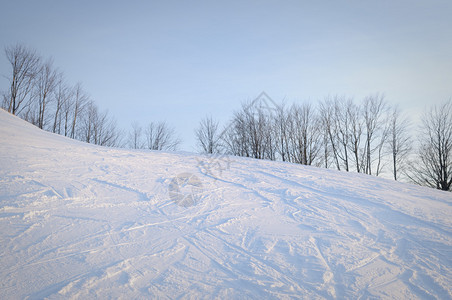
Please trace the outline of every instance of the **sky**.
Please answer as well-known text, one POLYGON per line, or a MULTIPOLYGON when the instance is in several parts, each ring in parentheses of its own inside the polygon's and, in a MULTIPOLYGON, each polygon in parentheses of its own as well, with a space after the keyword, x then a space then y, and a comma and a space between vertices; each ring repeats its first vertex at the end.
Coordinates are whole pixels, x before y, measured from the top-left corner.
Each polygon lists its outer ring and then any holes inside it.
MULTIPOLYGON (((125 131, 130 130, 132 122, 139 122, 143 127, 153 121, 165 121, 172 126, 183 141, 180 150, 197 151, 194 132, 202 118, 209 115, 224 125, 243 101, 251 101, 264 91, 276 102, 317 102, 329 95, 346 95, 358 101, 371 94, 383 93, 389 104, 400 106, 405 113, 416 120, 419 114, 432 104, 442 103, 452 97, 452 0, 433 0, 367 1, 360 0, 338 1, 71 1, 49 1, 0 0, 0 48, 20 43, 36 50, 44 58, 51 57, 71 85, 81 81, 84 89, 102 110, 107 110, 125 131)), ((7 90, 9 66, 3 51, 0 62, 0 90, 7 90)))

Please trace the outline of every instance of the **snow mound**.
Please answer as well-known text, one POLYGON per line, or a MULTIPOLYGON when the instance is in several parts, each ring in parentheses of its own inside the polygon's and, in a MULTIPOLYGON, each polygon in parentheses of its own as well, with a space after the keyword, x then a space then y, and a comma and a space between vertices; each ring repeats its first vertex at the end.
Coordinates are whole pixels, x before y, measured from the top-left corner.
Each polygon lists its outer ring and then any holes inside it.
POLYGON ((308 298, 452 298, 452 194, 435 190, 353 173, 346 173, 291 164, 230 157, 209 157, 190 154, 124 150, 99 147, 79 142, 46 132, 0 110, 0 292, 2 299, 33 298, 117 298, 134 299, 169 298, 308 298))

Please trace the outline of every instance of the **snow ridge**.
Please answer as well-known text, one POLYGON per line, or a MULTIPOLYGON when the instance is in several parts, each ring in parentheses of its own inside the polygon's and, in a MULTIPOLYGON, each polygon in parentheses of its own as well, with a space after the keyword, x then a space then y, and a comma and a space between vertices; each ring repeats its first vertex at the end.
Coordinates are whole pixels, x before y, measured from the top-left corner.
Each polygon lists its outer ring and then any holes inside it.
POLYGON ((0 293, 3 299, 115 298, 138 299, 161 298, 238 298, 242 299, 271 298, 393 298, 400 299, 427 298, 452 299, 452 196, 448 193, 359 174, 340 172, 278 162, 271 162, 232 157, 207 157, 185 153, 148 152, 97 147, 45 132, 0 110, 0 273, 0 293))

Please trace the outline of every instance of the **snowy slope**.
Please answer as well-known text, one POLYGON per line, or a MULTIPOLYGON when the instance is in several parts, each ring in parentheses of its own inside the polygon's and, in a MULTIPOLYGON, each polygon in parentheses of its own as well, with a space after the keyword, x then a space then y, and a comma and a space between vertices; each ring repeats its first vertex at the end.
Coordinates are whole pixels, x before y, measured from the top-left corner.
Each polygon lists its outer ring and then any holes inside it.
POLYGON ((27 123, 0 110, 0 294, 2 299, 35 298, 104 298, 142 299, 159 298, 241 298, 431 298, 452 299, 452 194, 359 174, 339 172, 278 162, 270 162, 239 158, 216 158, 184 154, 112 149, 85 144, 42 131, 27 123))

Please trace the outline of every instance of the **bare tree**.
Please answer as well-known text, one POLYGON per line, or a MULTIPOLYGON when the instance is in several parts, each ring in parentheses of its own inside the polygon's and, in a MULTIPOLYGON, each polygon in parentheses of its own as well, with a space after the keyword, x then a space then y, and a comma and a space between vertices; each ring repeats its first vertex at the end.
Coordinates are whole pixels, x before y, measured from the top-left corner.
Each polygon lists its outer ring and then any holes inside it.
POLYGON ((71 130, 73 122, 72 121, 72 115, 74 111, 75 93, 74 94, 75 89, 67 87, 65 90, 65 94, 66 98, 65 99, 62 103, 62 107, 61 118, 62 128, 60 133, 67 137, 71 136, 71 130))
POLYGON ((397 107, 393 108, 390 116, 389 131, 388 147, 392 157, 392 171, 394 179, 397 181, 399 172, 404 170, 405 165, 408 160, 408 155, 410 154, 412 147, 411 139, 408 133, 409 131, 409 122, 407 118, 402 118, 400 111, 397 107))
POLYGON ((110 118, 107 111, 103 112, 104 113, 99 112, 97 105, 93 101, 89 101, 86 106, 84 113, 81 119, 81 125, 79 138, 83 141, 94 144, 103 146, 112 147, 120 146, 121 138, 121 133, 117 129, 115 120, 110 118))
POLYGON ((323 140, 323 159, 325 167, 328 167, 331 156, 338 170, 344 169, 349 172, 353 165, 357 172, 363 172, 369 174, 379 175, 382 171, 384 166, 385 147, 389 134, 388 108, 383 95, 377 94, 365 98, 361 105, 356 105, 351 98, 334 96, 325 98, 320 104, 319 109, 323 140))
POLYGON ((76 138, 77 130, 77 126, 80 116, 82 113, 85 107, 89 102, 89 98, 83 90, 80 83, 77 83, 73 89, 72 105, 71 106, 72 110, 71 115, 72 118, 71 123, 71 130, 70 137, 74 139, 76 138))
POLYGON ((165 122, 161 122, 157 123, 151 122, 145 130, 145 136, 148 149, 153 150, 164 150, 175 151, 181 142, 181 140, 175 136, 175 132, 173 128, 169 127, 165 122))
POLYGON ((350 158, 351 128, 350 130, 351 124, 348 106, 349 107, 353 104, 353 100, 338 96, 328 97, 320 104, 320 117, 321 123, 324 128, 324 133, 328 136, 328 145, 326 141, 324 137, 324 151, 326 151, 329 144, 337 169, 340 170, 342 166, 348 172, 350 168, 350 158))
POLYGON ((290 161, 289 140, 289 134, 290 116, 289 112, 284 103, 282 103, 278 108, 276 113, 274 117, 274 130, 276 138, 276 143, 277 151, 282 161, 290 161))
POLYGON ((85 110, 83 116, 83 118, 79 117, 82 121, 82 125, 79 131, 79 136, 80 140, 81 140, 88 143, 94 143, 94 139, 96 122, 98 122, 98 109, 96 105, 95 105, 93 101, 89 101, 86 105, 85 110))
POLYGON ((337 147, 335 141, 335 135, 333 123, 333 107, 331 99, 329 97, 324 99, 319 105, 319 114, 321 126, 323 133, 323 155, 324 165, 326 169, 330 166, 330 162, 332 159, 335 165, 337 169, 340 170, 340 165, 337 154, 337 147))
POLYGON ((314 111, 313 107, 309 104, 298 105, 294 104, 290 109, 289 126, 289 147, 291 155, 291 161, 297 163, 308 165, 313 164, 318 157, 322 146, 319 122, 318 118, 314 111))
POLYGON ((275 132, 275 129, 273 125, 274 121, 274 114, 266 108, 257 107, 254 111, 249 111, 249 117, 250 125, 249 129, 251 134, 254 157, 262 159, 275 160, 277 151, 277 140, 275 132))
POLYGON ((364 172, 371 175, 372 173, 372 167, 374 160, 374 155, 377 151, 377 158, 375 159, 377 162, 376 175, 378 175, 381 169, 381 162, 383 145, 387 137, 388 131, 386 127, 387 123, 384 119, 387 108, 386 102, 384 100, 384 96, 380 94, 375 95, 364 98, 363 111, 365 126, 365 150, 366 156, 364 172))
POLYGON ((121 131, 117 127, 116 120, 112 118, 108 115, 108 111, 102 112, 104 113, 99 113, 94 124, 94 143, 98 145, 109 147, 122 147, 122 138, 121 140, 122 135, 121 131))
POLYGON ((336 97, 334 100, 334 112, 333 116, 334 124, 334 132, 336 133, 337 147, 337 154, 342 162, 344 167, 347 172, 350 171, 350 162, 352 157, 350 151, 352 133, 351 127, 352 123, 351 116, 350 112, 352 111, 351 107, 353 106, 353 99, 349 98, 341 97, 336 97))
POLYGON ((226 152, 233 155, 247 157, 252 157, 250 130, 252 128, 252 124, 249 124, 250 120, 251 114, 247 112, 247 106, 250 104, 242 104, 242 108, 238 111, 234 112, 233 118, 232 119, 227 127, 225 135, 223 137, 223 141, 226 147, 226 152))
POLYGON ((9 91, 4 96, 3 107, 9 112, 15 115, 19 115, 24 107, 28 104, 33 87, 33 82, 37 74, 40 67, 40 58, 34 50, 28 49, 24 45, 17 44, 17 45, 5 48, 5 52, 7 59, 11 66, 11 74, 9 78, 9 91))
POLYGON ((413 181, 419 184, 428 186, 446 191, 450 191, 452 182, 452 100, 451 100, 439 106, 435 106, 423 115, 422 120, 420 140, 420 146, 416 162, 411 164, 413 170, 410 177, 413 181))
POLYGON ((263 111, 252 106, 250 107, 244 107, 243 111, 243 115, 245 124, 246 135, 248 136, 251 155, 254 158, 261 159, 265 159, 265 149, 266 145, 264 141, 265 141, 265 128, 268 123, 268 121, 263 111))
POLYGON ((34 92, 36 100, 37 108, 37 115, 36 119, 37 123, 36 125, 43 130, 46 120, 48 108, 48 104, 51 100, 52 94, 56 86, 58 74, 56 70, 53 69, 52 62, 53 61, 49 60, 44 64, 42 65, 36 77, 35 84, 34 92))
POLYGON ((142 128, 139 124, 138 122, 133 122, 131 126, 132 128, 130 132, 129 133, 129 147, 133 149, 142 149, 144 145, 143 146, 142 137, 142 128))
POLYGON ((224 134, 222 136, 222 142, 225 147, 225 153, 237 156, 250 157, 250 151, 249 142, 246 129, 246 120, 241 112, 236 112, 233 118, 224 130, 224 134))
POLYGON ((378 176, 381 174, 384 169, 386 161, 384 158, 385 157, 387 153, 385 153, 385 146, 390 137, 390 120, 389 122, 390 116, 386 114, 383 124, 377 145, 376 150, 376 159, 375 157, 376 162, 375 175, 378 176))
POLYGON ((212 117, 206 117, 202 119, 199 125, 195 132, 198 145, 202 153, 211 154, 220 152, 221 148, 221 138, 219 130, 219 125, 217 121, 214 121, 212 117))
POLYGON ((53 120, 52 132, 55 133, 62 134, 62 129, 61 127, 64 120, 64 108, 67 101, 68 103, 70 96, 70 92, 64 80, 62 73, 59 73, 56 80, 56 85, 53 93, 53 97, 55 101, 54 109, 53 120))
POLYGON ((223 138, 226 148, 226 152, 233 155, 263 159, 268 159, 272 160, 276 159, 276 151, 277 139, 275 133, 274 122, 274 118, 271 112, 267 109, 251 103, 243 103, 241 109, 235 113, 223 138))
POLYGON ((350 128, 349 132, 350 138, 350 142, 349 146, 350 150, 353 154, 352 159, 355 163, 356 170, 359 174, 363 168, 363 164, 364 158, 363 156, 364 152, 362 148, 362 139, 364 127, 364 121, 361 114, 361 110, 359 106, 351 102, 346 106, 346 112, 348 116, 350 128))

